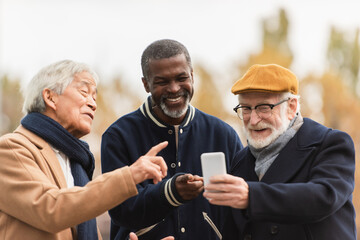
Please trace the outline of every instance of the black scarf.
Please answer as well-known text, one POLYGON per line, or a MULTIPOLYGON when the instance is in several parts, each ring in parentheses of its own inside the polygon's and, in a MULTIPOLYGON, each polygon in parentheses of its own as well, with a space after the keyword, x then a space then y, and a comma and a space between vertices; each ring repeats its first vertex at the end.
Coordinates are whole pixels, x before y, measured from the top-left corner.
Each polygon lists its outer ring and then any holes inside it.
MULTIPOLYGON (((87 143, 76 138, 72 135, 56 121, 40 113, 34 112, 26 115, 21 121, 21 123, 25 128, 41 137, 51 145, 66 155, 70 159, 71 170, 74 180, 74 184, 77 186, 84 186, 92 179, 95 163, 93 155, 90 151, 87 143)), ((77 226, 78 240, 97 240, 98 238, 97 232, 96 219, 92 219, 77 226)))

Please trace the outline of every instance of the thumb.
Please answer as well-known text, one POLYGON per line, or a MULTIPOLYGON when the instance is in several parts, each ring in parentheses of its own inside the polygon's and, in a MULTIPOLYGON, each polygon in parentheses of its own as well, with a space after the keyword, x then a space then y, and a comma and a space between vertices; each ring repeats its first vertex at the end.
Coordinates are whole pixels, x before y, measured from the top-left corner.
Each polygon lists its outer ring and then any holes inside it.
POLYGON ((131 232, 129 235, 129 240, 138 240, 138 238, 135 233, 131 232))

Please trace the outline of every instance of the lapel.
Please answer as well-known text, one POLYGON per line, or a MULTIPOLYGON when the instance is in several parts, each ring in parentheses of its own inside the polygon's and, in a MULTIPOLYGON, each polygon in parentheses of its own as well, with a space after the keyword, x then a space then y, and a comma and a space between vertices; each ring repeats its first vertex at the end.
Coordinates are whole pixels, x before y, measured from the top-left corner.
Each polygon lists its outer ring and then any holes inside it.
POLYGON ((49 169, 50 169, 51 175, 59 188, 67 188, 67 184, 60 164, 58 159, 57 158, 55 153, 51 147, 45 140, 41 138, 37 135, 20 125, 14 132, 20 133, 20 134, 24 136, 38 148, 46 163, 49 169))
MULTIPOLYGON (((263 182, 271 184, 272 183, 287 182, 302 166, 313 152, 314 148, 307 148, 305 149, 297 147, 296 143, 292 143, 292 139, 285 147, 278 156, 267 171, 261 180, 263 182)), ((248 147, 241 151, 239 155, 241 156, 237 162, 237 164, 231 170, 230 174, 244 178, 247 181, 259 181, 259 179, 255 172, 255 157, 251 153, 248 147)))
POLYGON ((261 180, 262 181, 270 184, 272 183, 287 182, 298 172, 309 157, 315 150, 315 147, 303 148, 298 146, 296 137, 295 137, 283 148, 278 156, 267 171, 261 180))
POLYGON ((310 157, 318 148, 328 129, 325 127, 309 119, 304 118, 304 122, 300 129, 284 148, 280 152, 278 156, 267 171, 263 177, 261 181, 268 183, 287 182, 297 173, 310 157))

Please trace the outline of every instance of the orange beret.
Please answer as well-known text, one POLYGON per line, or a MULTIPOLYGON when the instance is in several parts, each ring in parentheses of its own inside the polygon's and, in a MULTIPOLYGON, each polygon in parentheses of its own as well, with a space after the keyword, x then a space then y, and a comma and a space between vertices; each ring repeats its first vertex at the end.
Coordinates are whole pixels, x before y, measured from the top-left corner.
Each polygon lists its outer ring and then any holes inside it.
POLYGON ((281 66, 274 64, 269 64, 265 65, 255 64, 249 68, 242 78, 235 82, 231 89, 231 92, 236 95, 241 93, 248 92, 289 92, 296 95, 298 94, 298 85, 297 77, 289 70, 281 66))

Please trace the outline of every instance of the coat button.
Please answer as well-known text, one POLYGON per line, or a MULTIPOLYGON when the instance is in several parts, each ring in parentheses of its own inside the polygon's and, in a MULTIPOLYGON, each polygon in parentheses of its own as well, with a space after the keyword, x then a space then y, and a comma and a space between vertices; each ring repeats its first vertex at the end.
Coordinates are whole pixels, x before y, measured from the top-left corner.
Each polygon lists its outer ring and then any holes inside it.
POLYGON ((279 230, 278 227, 279 226, 273 225, 275 226, 271 226, 271 231, 270 229, 271 234, 277 234, 279 230))
POLYGON ((176 163, 171 163, 171 168, 176 168, 176 163))
POLYGON ((173 130, 168 130, 168 134, 170 134, 170 136, 173 132, 173 130))
POLYGON ((185 233, 185 228, 183 226, 181 229, 182 234, 183 233, 185 233))
POLYGON ((183 129, 180 129, 180 134, 184 133, 183 132, 183 129))
POLYGON ((248 235, 245 235, 244 240, 251 240, 252 238, 250 234, 246 234, 248 235))

